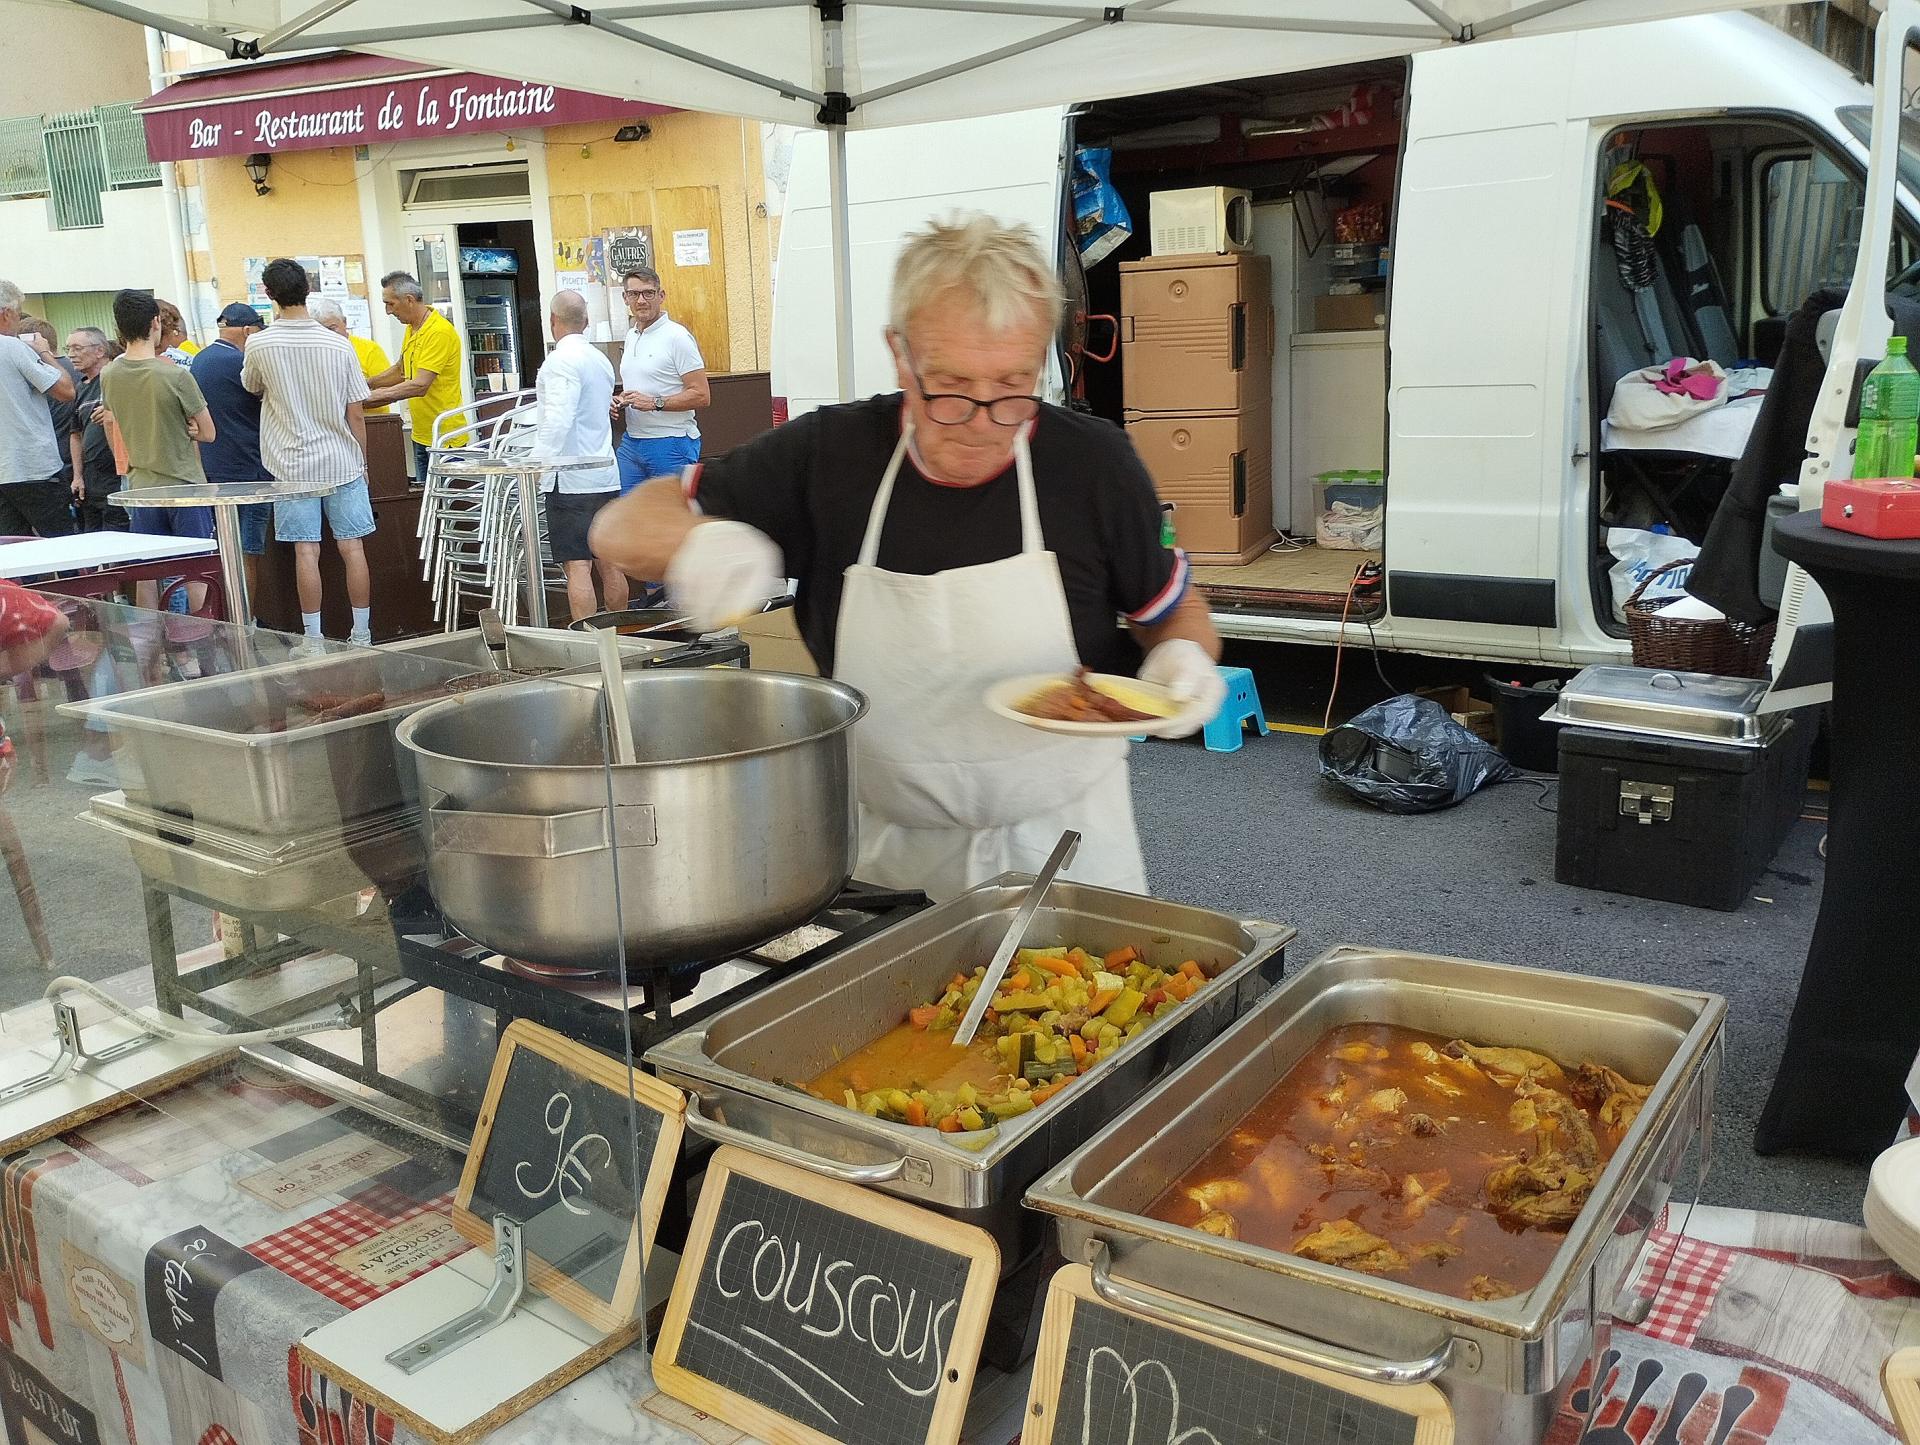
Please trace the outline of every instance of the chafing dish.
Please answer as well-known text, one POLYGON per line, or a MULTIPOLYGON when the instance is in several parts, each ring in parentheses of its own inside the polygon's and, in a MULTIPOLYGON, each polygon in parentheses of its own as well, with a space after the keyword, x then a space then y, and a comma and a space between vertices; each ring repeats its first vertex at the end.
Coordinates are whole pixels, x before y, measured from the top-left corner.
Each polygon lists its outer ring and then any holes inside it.
POLYGON ((375 885, 393 893, 424 874, 425 860, 414 810, 404 809, 345 828, 335 825, 291 838, 264 839, 181 820, 128 802, 122 792, 95 796, 82 819, 128 843, 134 863, 147 878, 197 896, 216 907, 239 916, 310 909, 375 885))
MULTIPOLYGON (((427 691, 455 677, 489 667, 477 630, 429 638, 392 648, 357 649, 59 706, 61 714, 94 720, 120 734, 140 772, 122 777, 128 792, 146 807, 225 830, 289 839, 309 833, 321 823, 351 824, 417 803, 417 786, 410 762, 393 743, 399 721, 435 699, 421 697, 355 716, 271 732, 254 731, 268 721, 285 718, 288 698, 321 693, 357 698, 378 691, 392 696, 427 691)), ((516 666, 564 666, 583 671, 596 665, 592 641, 560 632, 510 631, 516 666)), ((667 650, 643 639, 623 640, 623 652, 642 657, 667 650)))
POLYGON ((1532 1445, 1542 1437, 1560 1390, 1598 1343, 1590 1320, 1605 1320, 1669 1195, 1683 1155, 1696 1145, 1704 1172, 1725 1002, 1717 996, 1440 957, 1340 947, 1323 955, 1272 993, 1189 1064, 1131 1107, 1028 1191, 1027 1205, 1054 1217, 1065 1257, 1093 1265, 1096 1288, 1114 1302, 1348 1376, 1380 1383, 1437 1382, 1456 1412, 1455 1438, 1481 1445, 1532 1445), (1522 1296, 1483 1304, 1442 1295, 1151 1219, 1147 1207, 1227 1132, 1329 1029, 1357 1022, 1378 1022, 1540 1051, 1563 1061, 1598 1060, 1635 1079, 1658 1081, 1541 1281, 1522 1296))
POLYGON ((1589 666, 1564 686, 1546 718, 1569 726, 1743 747, 1761 748, 1784 727, 1790 715, 1784 712, 1763 713, 1758 710, 1770 687, 1766 681, 1719 677, 1700 673, 1611 665, 1589 666))
POLYGON ((1132 943, 1152 965, 1172 967, 1188 957, 1225 968, 1209 988, 1147 1029, 1048 1103, 983 1134, 949 1135, 874 1118, 806 1094, 787 1081, 810 1080, 844 1055, 902 1022, 909 1008, 938 996, 952 975, 984 964, 1000 940, 1031 878, 1009 873, 935 906, 649 1050, 645 1058, 661 1077, 689 1091, 688 1126, 706 1139, 737 1144, 841 1180, 865 1184, 968 1219, 994 1232, 1010 1267, 1030 1252, 1022 1239, 1021 1191, 1174 1065, 1190 1057, 1266 992, 1280 975, 1291 928, 1080 884, 1055 883, 1025 936, 1026 947, 1076 944, 1104 954, 1132 943))

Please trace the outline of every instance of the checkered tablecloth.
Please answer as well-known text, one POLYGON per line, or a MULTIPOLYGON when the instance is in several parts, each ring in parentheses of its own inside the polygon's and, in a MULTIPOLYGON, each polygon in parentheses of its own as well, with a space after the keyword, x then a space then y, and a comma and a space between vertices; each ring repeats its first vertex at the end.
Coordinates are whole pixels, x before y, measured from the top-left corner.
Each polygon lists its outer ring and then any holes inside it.
POLYGON ((341 1252, 429 1212, 450 1215, 452 1193, 447 1191, 426 1202, 415 1201, 383 1186, 374 1186, 323 1212, 245 1246, 248 1254, 351 1311, 376 1299, 393 1288, 422 1275, 468 1247, 456 1234, 444 1251, 405 1276, 377 1285, 333 1263, 341 1252))

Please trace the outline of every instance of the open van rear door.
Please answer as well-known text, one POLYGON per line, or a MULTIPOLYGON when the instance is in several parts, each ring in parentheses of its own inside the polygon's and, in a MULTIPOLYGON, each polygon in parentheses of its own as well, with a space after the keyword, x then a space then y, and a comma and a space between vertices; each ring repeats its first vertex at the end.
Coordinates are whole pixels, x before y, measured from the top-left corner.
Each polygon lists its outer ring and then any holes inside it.
MULTIPOLYGON (((1052 251, 1061 228, 1067 125, 1065 108, 1047 107, 1005 115, 854 132, 847 137, 855 397, 890 390, 898 383, 883 336, 895 257, 907 233, 957 210, 978 210, 1032 227, 1044 249, 1052 251)), ((808 130, 795 137, 773 289, 772 388, 793 416, 839 399, 825 132, 808 130)))

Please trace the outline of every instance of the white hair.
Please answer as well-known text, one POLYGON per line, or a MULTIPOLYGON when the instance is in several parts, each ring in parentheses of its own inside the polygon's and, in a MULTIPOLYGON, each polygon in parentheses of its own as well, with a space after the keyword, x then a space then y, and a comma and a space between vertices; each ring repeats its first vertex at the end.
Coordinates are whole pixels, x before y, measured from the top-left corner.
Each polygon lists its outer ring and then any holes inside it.
POLYGON ((331 297, 315 295, 308 298, 307 307, 310 318, 323 324, 334 321, 345 321, 344 309, 337 300, 331 297))
POLYGON ((0 279, 0 311, 12 311, 19 312, 24 310, 24 294, 16 284, 6 279, 0 279))
POLYGON ((972 212, 937 221, 908 237, 895 266, 889 318, 894 331, 904 336, 915 313, 943 292, 958 291, 978 303, 981 324, 991 333, 1003 332, 1038 318, 1050 334, 1058 327, 1064 303, 1061 285, 1031 226, 1007 225, 984 213, 972 212))

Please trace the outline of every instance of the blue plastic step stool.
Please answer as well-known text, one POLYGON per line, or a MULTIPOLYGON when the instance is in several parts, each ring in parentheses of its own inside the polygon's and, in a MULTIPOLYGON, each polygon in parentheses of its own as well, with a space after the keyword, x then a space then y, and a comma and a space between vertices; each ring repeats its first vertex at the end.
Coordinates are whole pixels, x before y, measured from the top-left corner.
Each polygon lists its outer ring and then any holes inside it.
POLYGON ((1242 744, 1245 724, 1252 721, 1261 737, 1269 732, 1252 672, 1245 667, 1221 666, 1218 669, 1227 688, 1225 700, 1216 716, 1206 724, 1203 733, 1206 748, 1211 751, 1224 752, 1238 751, 1242 744))

